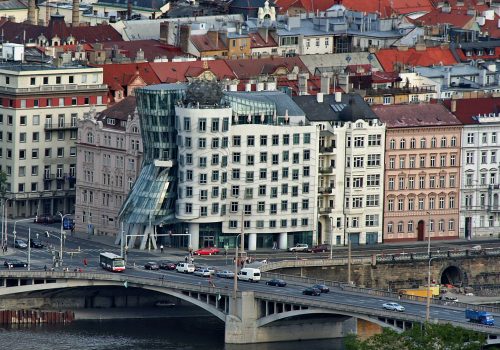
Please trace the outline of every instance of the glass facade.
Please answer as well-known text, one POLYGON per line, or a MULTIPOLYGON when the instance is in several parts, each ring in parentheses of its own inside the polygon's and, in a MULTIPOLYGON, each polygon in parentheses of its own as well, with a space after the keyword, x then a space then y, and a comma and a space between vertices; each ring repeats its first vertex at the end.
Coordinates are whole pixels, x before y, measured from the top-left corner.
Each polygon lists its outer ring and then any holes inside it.
POLYGON ((182 84, 162 84, 134 90, 137 100, 137 108, 140 116, 141 130, 143 142, 143 160, 142 169, 120 212, 120 219, 125 224, 146 224, 150 222, 154 225, 171 222, 175 219, 175 201, 177 194, 177 179, 176 172, 177 146, 176 142, 177 134, 175 122, 175 104, 185 97, 186 85, 182 84))

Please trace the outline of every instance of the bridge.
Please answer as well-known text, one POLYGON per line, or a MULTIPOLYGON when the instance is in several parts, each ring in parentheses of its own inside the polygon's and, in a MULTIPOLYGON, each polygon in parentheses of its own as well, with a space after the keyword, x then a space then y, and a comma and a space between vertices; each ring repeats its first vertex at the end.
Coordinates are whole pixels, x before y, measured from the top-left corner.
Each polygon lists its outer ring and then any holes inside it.
MULTIPOLYGON (((308 297, 301 294, 305 285, 321 282, 317 280, 289 276, 288 287, 282 288, 268 286, 261 282, 255 284, 240 282, 238 292, 233 296, 232 280, 217 280, 218 287, 205 285, 200 277, 175 273, 165 274, 150 273, 146 276, 137 276, 132 273, 116 274, 104 272, 8 271, 0 271, 0 299, 14 297, 17 302, 25 297, 33 298, 41 295, 57 297, 61 291, 70 291, 111 288, 148 290, 173 297, 201 308, 225 323, 225 343, 236 344, 329 338, 339 338, 351 333, 357 333, 359 320, 382 327, 388 327, 398 331, 421 324, 425 321, 425 304, 417 301, 409 301, 402 302, 406 308, 406 312, 391 312, 380 308, 383 302, 396 299, 396 295, 386 292, 361 289, 327 281, 333 292, 316 297, 308 297)), ((446 323, 489 334, 492 339, 500 334, 500 328, 484 326, 465 321, 463 308, 437 304, 431 306, 431 323, 446 323)), ((120 300, 121 296, 114 293, 113 306, 126 305, 126 300, 120 300)), ((495 316, 500 320, 500 310, 492 309, 491 311, 498 312, 495 316)))

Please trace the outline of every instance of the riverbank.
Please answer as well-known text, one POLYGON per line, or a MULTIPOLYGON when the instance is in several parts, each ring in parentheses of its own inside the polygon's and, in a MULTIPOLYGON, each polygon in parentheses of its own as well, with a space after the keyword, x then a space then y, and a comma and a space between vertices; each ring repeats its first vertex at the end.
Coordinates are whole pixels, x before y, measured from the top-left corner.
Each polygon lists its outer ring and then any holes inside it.
POLYGON ((104 308, 82 309, 74 309, 75 321, 82 320, 93 320, 116 319, 137 319, 160 318, 173 318, 214 317, 209 313, 204 311, 196 307, 185 305, 177 305, 170 307, 164 307, 160 306, 156 307, 119 308, 104 308))

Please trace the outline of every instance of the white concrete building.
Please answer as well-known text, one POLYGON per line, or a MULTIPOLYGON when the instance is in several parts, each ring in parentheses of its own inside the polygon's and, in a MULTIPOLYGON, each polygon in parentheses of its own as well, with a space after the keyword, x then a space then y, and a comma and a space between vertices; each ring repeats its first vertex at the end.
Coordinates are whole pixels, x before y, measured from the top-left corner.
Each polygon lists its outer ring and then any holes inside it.
POLYGON ((299 243, 316 244, 317 206, 317 173, 319 138, 319 129, 307 122, 301 109, 285 94, 274 91, 255 92, 225 92, 222 104, 207 103, 191 104, 186 103, 176 107, 178 130, 179 174, 178 198, 176 202, 176 219, 188 225, 192 247, 205 246, 234 247, 240 233, 244 232, 247 249, 251 251, 261 248, 271 248, 275 243, 280 250, 299 243))
POLYGON ((334 245, 346 245, 350 239, 352 244, 374 244, 382 242, 384 157, 385 125, 378 120, 368 105, 358 94, 339 94, 335 95, 302 96, 294 97, 294 101, 306 112, 307 119, 314 125, 319 125, 321 132, 319 140, 319 163, 318 199, 319 213, 318 242, 334 245))
POLYGON ((63 213, 70 213, 74 211, 76 173, 76 158, 77 120, 92 110, 99 111, 104 110, 107 87, 103 83, 102 68, 96 68, 77 66, 56 66, 21 64, 17 62, 8 62, 0 64, 0 169, 7 174, 7 197, 12 199, 8 202, 9 217, 32 216, 46 214, 55 215, 59 211, 63 213))
MULTIPOLYGON (((500 168, 499 164, 500 150, 500 115, 496 113, 485 115, 480 115, 470 119, 468 124, 464 118, 460 119, 465 124, 462 133, 462 171, 460 225, 460 236, 465 238, 472 239, 476 237, 486 237, 497 236, 500 225, 500 206, 499 202, 500 190, 500 168)), ((466 100, 470 103, 476 103, 474 100, 466 100)), ((482 103, 478 99, 477 103, 482 103)))

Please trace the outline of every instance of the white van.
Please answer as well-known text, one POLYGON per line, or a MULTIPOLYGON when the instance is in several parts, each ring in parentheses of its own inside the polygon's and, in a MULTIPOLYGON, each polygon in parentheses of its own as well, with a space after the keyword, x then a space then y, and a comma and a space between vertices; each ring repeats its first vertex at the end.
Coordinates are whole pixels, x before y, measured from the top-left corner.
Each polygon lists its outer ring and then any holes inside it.
POLYGON ((177 263, 176 270, 177 272, 186 273, 193 273, 195 269, 195 268, 194 264, 186 263, 179 263, 178 265, 177 263))
POLYGON ((237 277, 239 280, 252 282, 256 282, 260 281, 261 277, 261 274, 259 269, 253 268, 242 268, 239 273, 238 271, 237 277))

